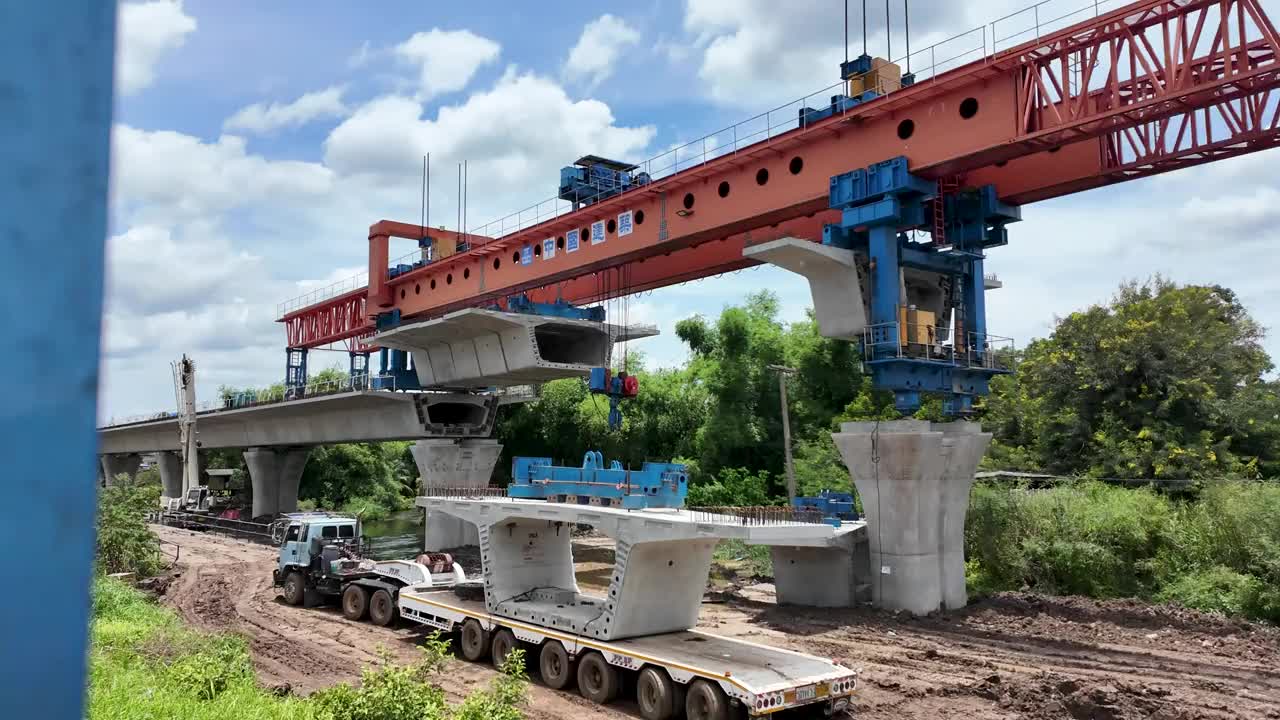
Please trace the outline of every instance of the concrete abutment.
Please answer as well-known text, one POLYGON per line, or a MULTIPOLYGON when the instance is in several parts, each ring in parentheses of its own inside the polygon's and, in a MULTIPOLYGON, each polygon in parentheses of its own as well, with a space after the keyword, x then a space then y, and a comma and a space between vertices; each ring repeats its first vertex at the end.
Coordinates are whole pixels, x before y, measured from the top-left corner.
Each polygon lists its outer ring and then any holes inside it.
POLYGON ((243 456, 249 473, 252 490, 252 518, 297 511, 299 483, 310 452, 310 448, 252 448, 244 451, 243 456))

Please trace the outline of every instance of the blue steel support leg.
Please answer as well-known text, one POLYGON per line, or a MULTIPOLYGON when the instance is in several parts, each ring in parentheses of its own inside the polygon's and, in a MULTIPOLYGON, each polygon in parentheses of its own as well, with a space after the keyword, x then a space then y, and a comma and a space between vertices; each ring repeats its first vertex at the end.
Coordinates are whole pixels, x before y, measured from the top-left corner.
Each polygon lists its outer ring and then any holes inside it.
POLYGON ((69 720, 83 718, 89 597, 93 562, 98 390, 116 2, 47 1, 0 3, 0 234, 0 302, 9 326, 9 352, 0 353, 0 369, 11 382, 0 413, 0 446, 8 463, 0 546, 22 549, 21 585, 29 591, 0 593, 0 717, 69 720))
POLYGON ((984 260, 979 257, 971 260, 969 276, 965 280, 963 297, 965 312, 964 325, 966 332, 966 338, 957 338, 957 342, 967 343, 964 347, 971 347, 974 354, 974 360, 979 360, 983 357, 986 340, 986 323, 984 277, 984 260))
POLYGON ((870 321, 876 357, 889 350, 895 355, 901 330, 897 326, 899 321, 900 279, 899 245, 896 230, 889 226, 877 226, 869 230, 869 247, 871 260, 873 264, 870 321))

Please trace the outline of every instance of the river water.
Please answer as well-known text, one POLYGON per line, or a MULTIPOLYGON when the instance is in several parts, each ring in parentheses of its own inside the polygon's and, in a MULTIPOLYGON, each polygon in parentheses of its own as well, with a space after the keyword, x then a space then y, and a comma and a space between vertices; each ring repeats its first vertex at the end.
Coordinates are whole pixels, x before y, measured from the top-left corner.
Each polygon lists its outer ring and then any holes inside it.
POLYGON ((423 510, 419 508, 395 512, 383 520, 363 522, 363 532, 369 540, 369 553, 373 559, 383 560, 390 559, 413 559, 423 551, 424 537, 423 510))

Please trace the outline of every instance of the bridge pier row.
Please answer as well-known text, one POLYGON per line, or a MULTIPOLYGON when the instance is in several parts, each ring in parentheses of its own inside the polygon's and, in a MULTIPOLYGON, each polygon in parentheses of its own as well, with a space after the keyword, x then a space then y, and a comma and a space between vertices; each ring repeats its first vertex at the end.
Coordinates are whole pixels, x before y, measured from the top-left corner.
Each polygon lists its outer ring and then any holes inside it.
MULTIPOLYGON (((450 439, 427 439, 416 441, 411 450, 419 470, 422 494, 444 493, 453 494, 466 489, 480 489, 489 487, 493 470, 501 454, 502 446, 496 439, 471 439, 458 441, 450 439)), ((446 514, 428 511, 425 520, 425 550, 434 551, 479 543, 479 534, 474 524, 446 514)))
POLYGON ((121 454, 105 454, 100 457, 100 463, 103 475, 103 486, 109 486, 114 484, 118 475, 127 475, 131 480, 135 478, 139 470, 141 462, 141 455, 137 453, 125 453, 121 454))
POLYGON ((295 512, 297 508, 299 483, 310 452, 310 448, 251 448, 244 451, 243 455, 250 476, 252 491, 252 517, 257 517, 282 513, 295 512))
POLYGON ((183 471, 181 458, 177 452, 171 451, 161 451, 156 454, 158 467, 162 485, 162 500, 167 500, 173 498, 181 498, 183 494, 183 471))
POLYGON ((927 421, 902 420, 898 421, 844 423, 832 437, 854 479, 867 521, 872 603, 878 607, 924 614, 941 609, 959 609, 967 603, 964 569, 963 529, 976 468, 992 438, 975 422, 932 423, 927 421))

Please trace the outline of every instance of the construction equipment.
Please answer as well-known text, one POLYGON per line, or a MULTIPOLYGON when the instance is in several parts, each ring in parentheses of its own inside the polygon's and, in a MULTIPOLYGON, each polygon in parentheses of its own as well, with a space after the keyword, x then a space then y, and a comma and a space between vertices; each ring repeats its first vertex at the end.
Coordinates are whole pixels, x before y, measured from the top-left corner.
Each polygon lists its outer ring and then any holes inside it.
POLYGON ((508 495, 513 498, 544 499, 556 502, 631 509, 684 507, 688 480, 684 464, 645 462, 640 470, 625 469, 616 459, 606 467, 600 451, 588 451, 580 468, 555 466, 550 458, 518 457, 513 459, 511 484, 508 488, 508 495))
POLYGON ((387 625, 396 619, 398 594, 402 588, 411 585, 417 588, 443 588, 465 581, 463 569, 447 555, 427 553, 414 560, 368 560, 363 555, 360 522, 355 516, 328 512, 287 513, 273 525, 274 534, 280 538, 278 562, 273 574, 274 585, 282 587, 286 602, 294 605, 317 604, 326 597, 340 598, 344 616, 352 620, 362 620, 367 614, 374 624, 387 625))

